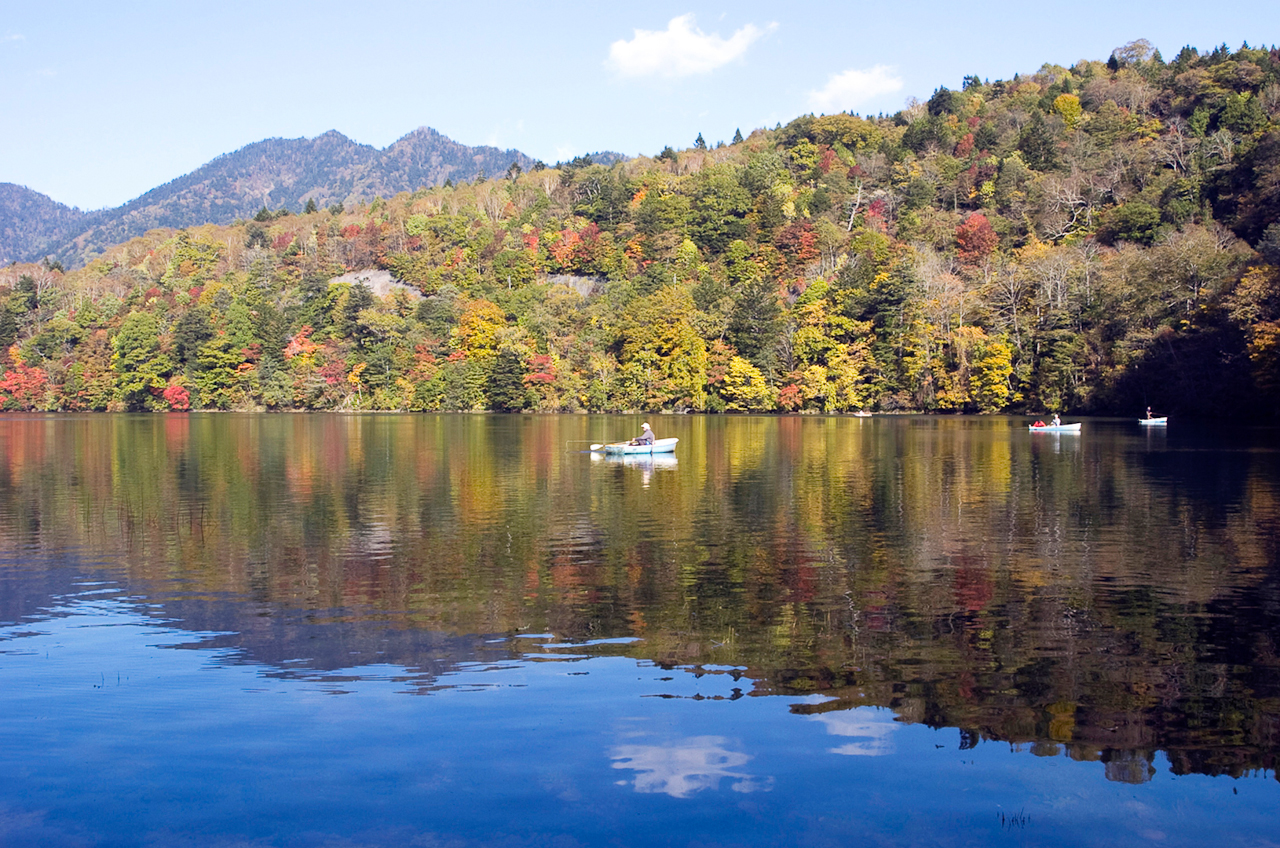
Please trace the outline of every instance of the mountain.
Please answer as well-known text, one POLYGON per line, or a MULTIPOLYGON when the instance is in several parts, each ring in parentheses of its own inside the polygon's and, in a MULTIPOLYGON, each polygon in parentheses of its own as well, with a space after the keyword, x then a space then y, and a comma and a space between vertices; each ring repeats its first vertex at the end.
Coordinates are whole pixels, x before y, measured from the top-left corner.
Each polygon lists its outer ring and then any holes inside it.
POLYGON ((63 242, 82 231, 92 216, 76 208, 68 207, 28 188, 9 183, 0 183, 0 264, 38 259, 50 252, 50 246, 63 242))
POLYGON ((222 224, 252 216, 263 208, 300 211, 309 200, 321 208, 335 204, 346 204, 442 184, 504 174, 514 162, 526 171, 536 162, 518 150, 460 144, 430 128, 418 128, 383 150, 355 142, 334 130, 313 139, 269 139, 242 147, 116 208, 88 213, 66 207, 36 192, 9 184, 0 185, 0 261, 36 261, 46 256, 76 268, 103 250, 158 227, 185 227, 209 223, 222 224))

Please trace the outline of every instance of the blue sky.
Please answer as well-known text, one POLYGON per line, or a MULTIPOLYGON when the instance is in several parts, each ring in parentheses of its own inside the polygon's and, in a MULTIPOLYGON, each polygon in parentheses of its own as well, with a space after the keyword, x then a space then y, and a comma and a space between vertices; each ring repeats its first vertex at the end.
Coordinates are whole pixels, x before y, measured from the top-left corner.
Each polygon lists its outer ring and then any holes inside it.
POLYGON ((1087 58, 1105 60, 1116 47, 1144 37, 1171 59, 1184 44, 1206 49, 1277 43, 1280 18, 1271 2, 1236 0, 1230 3, 1077 1, 1069 4, 968 2, 792 3, 762 2, 533 3, 331 2, 327 0, 229 0, 207 3, 0 0, 0 182, 14 182, 86 210, 118 205, 226 153, 267 137, 313 137, 331 129, 381 149, 419 126, 430 126, 459 142, 519 149, 549 163, 598 150, 653 154, 666 146, 689 147, 700 132, 710 144, 809 112, 895 113, 910 96, 925 99, 940 85, 957 88, 966 74, 994 80, 1087 58))

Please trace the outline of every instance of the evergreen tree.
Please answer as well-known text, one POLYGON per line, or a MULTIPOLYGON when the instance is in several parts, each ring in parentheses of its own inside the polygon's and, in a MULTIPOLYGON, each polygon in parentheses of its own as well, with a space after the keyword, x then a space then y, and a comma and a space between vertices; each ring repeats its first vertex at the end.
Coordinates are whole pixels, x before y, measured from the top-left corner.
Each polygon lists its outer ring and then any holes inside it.
POLYGON ((185 311, 179 318, 174 327, 173 334, 173 350, 179 364, 184 365, 194 364, 199 348, 213 337, 213 331, 209 318, 209 311, 207 307, 197 304, 185 311))
POLYGON ((487 392, 491 409, 501 412, 518 412, 528 406, 528 392, 523 380, 527 372, 522 357, 515 350, 505 349, 499 352, 495 360, 487 392))
POLYGON ((779 336, 782 326, 782 310, 777 295, 776 285, 762 275, 751 275, 735 292, 732 309, 726 329, 726 340, 748 361, 766 375, 776 371, 779 336))

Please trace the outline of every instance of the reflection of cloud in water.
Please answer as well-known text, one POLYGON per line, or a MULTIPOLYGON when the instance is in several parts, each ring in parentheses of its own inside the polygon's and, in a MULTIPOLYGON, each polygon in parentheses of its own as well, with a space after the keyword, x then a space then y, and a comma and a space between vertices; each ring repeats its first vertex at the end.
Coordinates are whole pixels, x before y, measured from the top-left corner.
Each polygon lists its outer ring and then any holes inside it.
POLYGON ((725 747, 727 740, 714 735, 675 740, 665 745, 625 745, 616 747, 611 753, 614 768, 638 771, 634 784, 637 792, 666 794, 680 799, 706 789, 717 789, 721 778, 733 779, 730 789, 739 792, 769 791, 772 787, 772 778, 761 778, 733 770, 744 765, 752 759, 749 755, 729 750, 725 747))
POLYGON ((831 753, 855 756, 881 756, 893 753, 894 749, 892 737, 899 726, 882 711, 867 708, 815 714, 811 718, 824 724, 829 735, 858 738, 862 740, 830 749, 831 753))

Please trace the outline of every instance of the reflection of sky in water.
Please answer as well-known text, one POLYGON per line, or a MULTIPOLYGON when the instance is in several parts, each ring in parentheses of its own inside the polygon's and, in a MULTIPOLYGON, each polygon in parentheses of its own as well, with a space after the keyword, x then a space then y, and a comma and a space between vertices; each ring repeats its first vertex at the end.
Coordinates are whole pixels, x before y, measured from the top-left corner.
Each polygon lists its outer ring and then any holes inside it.
POLYGON ((859 740, 830 749, 830 753, 854 756, 884 756, 894 753, 893 735, 901 727, 893 719, 893 714, 887 711, 870 708, 857 708, 849 710, 819 714, 811 717, 815 721, 822 723, 830 735, 855 738, 859 740))
POLYGON ((614 654, 638 643, 625 637, 567 643, 542 630, 519 639, 410 632, 330 615, 305 625, 292 613, 246 603, 237 617, 226 602, 155 603, 107 581, 74 580, 67 570, 0 570, 0 598, 22 598, 23 609, 0 621, 0 769, 12 779, 0 782, 0 845, 447 845, 465 848, 561 845, 729 845, 768 848, 797 845, 1105 845, 1151 843, 1187 848, 1208 844, 1273 845, 1278 802, 1274 779, 1224 781, 1171 774, 1167 761, 1142 785, 1116 784, 1113 764, 1021 755, 1004 745, 964 746, 956 731, 894 721, 891 710, 868 707, 838 710, 830 697, 734 697, 752 683, 747 669, 734 665, 670 668, 614 654), (555 649, 573 649, 574 660, 553 657, 555 649), (249 630, 256 619, 273 627, 249 630))
POLYGON ((685 798, 707 789, 717 790, 722 778, 732 779, 731 790, 738 792, 768 791, 772 786, 772 778, 760 778, 735 770, 747 764, 752 756, 727 749, 728 739, 716 736, 702 736, 680 739, 661 745, 623 745, 612 750, 613 768, 636 770, 637 774, 633 783, 637 792, 666 794, 678 798, 685 798))

